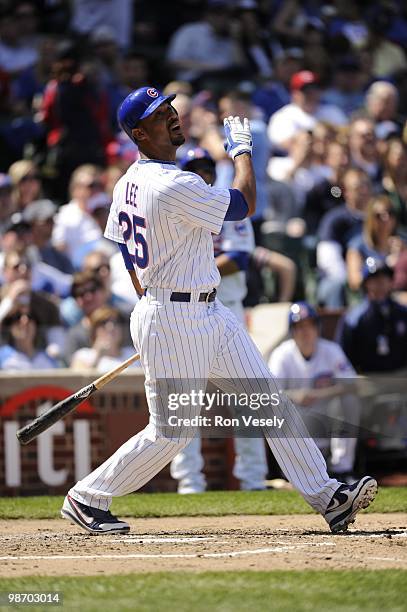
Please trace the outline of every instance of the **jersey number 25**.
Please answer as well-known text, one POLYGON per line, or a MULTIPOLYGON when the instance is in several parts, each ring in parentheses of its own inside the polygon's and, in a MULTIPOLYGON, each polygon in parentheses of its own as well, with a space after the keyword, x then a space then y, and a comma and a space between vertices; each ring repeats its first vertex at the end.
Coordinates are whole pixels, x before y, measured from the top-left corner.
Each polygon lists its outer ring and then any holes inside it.
POLYGON ((123 228, 123 237, 127 244, 133 234, 134 241, 136 246, 134 254, 129 251, 130 257, 133 263, 135 263, 138 267, 143 269, 147 267, 149 259, 148 246, 144 237, 141 233, 137 231, 137 227, 145 228, 146 224, 145 219, 136 215, 132 215, 132 220, 127 212, 121 211, 118 218, 120 226, 123 228))

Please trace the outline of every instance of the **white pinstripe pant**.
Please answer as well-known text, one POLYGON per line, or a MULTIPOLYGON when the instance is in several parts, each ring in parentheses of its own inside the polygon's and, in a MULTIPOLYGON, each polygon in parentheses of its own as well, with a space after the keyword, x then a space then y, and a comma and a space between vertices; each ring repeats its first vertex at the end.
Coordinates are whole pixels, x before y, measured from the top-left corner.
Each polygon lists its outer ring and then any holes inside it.
MULTIPOLYGON (((131 438, 100 466, 74 486, 70 492, 73 498, 85 504, 107 510, 114 496, 121 496, 139 489, 171 461, 180 450, 194 437, 196 430, 190 427, 182 431, 169 428, 165 418, 165 406, 159 392, 159 379, 171 379, 206 380, 210 378, 222 379, 222 384, 232 380, 242 380, 241 387, 223 388, 228 392, 263 392, 266 384, 271 393, 277 393, 276 384, 261 355, 248 334, 228 309, 218 300, 210 304, 195 302, 187 303, 169 302, 169 290, 154 289, 154 294, 143 297, 136 306, 131 316, 130 327, 135 348, 141 354, 141 362, 145 375, 145 385, 151 420, 146 428, 131 438)), ((266 427, 262 431, 284 474, 312 507, 323 514, 339 483, 328 477, 324 458, 304 427, 296 409, 286 396, 281 396, 280 405, 273 408, 273 414, 285 420, 285 431, 279 435, 278 430, 266 427)), ((200 408, 190 405, 177 410, 177 416, 190 418, 200 413, 200 408)), ((258 410, 257 417, 271 416, 258 410)))

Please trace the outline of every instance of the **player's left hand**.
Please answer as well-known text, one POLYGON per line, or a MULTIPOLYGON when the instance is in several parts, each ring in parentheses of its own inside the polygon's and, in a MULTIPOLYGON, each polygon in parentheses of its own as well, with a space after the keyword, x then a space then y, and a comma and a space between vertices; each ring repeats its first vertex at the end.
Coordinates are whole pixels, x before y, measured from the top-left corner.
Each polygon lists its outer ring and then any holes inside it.
POLYGON ((238 116, 234 117, 230 116, 224 119, 224 127, 226 139, 225 145, 225 149, 230 157, 233 159, 237 156, 243 153, 249 153, 251 156, 252 150, 252 138, 249 121, 246 117, 243 120, 243 124, 238 116))

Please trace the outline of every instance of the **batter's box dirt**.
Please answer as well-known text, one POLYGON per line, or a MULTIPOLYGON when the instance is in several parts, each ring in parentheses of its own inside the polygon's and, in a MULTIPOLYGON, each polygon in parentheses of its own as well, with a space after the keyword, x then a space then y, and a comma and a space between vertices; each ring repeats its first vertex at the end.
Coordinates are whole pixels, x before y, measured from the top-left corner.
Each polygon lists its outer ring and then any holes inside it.
POLYGON ((166 518, 130 520, 131 530, 129 535, 91 536, 81 532, 79 528, 61 520, 24 520, 0 521, 0 573, 1 577, 27 575, 89 575, 101 573, 123 573, 148 571, 201 570, 247 570, 298 569, 407 568, 407 514, 365 514, 358 517, 356 527, 346 534, 332 535, 321 517, 315 515, 166 518))

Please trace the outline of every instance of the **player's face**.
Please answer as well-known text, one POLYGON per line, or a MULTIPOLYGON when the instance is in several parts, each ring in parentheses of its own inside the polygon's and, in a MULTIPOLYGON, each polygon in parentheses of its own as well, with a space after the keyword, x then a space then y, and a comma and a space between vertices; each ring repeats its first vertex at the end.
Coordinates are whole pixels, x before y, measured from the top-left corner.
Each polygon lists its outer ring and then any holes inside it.
POLYGON ((133 132, 138 142, 140 150, 146 153, 150 157, 154 156, 158 159, 162 158, 166 153, 181 145, 186 141, 180 125, 178 114, 175 108, 167 101, 162 104, 149 116, 141 121, 138 126, 133 132))
POLYGON ((314 353, 318 336, 318 329, 317 325, 313 319, 305 319, 295 324, 292 329, 292 336, 300 351, 305 357, 309 357, 314 353))

